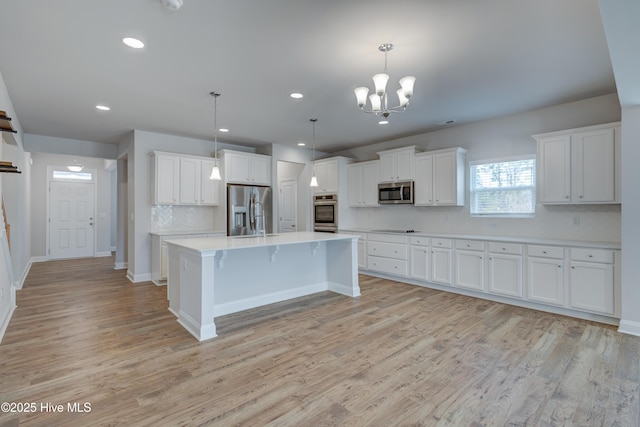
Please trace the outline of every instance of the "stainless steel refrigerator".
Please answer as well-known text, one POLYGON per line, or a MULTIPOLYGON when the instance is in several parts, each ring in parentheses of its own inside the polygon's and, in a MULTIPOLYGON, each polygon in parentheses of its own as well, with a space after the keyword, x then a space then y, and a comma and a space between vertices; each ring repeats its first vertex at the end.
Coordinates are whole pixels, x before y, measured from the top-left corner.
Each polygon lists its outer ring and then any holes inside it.
POLYGON ((254 186, 227 184, 227 235, 230 236, 261 234, 267 234, 272 233, 272 194, 271 187, 265 186, 254 186))

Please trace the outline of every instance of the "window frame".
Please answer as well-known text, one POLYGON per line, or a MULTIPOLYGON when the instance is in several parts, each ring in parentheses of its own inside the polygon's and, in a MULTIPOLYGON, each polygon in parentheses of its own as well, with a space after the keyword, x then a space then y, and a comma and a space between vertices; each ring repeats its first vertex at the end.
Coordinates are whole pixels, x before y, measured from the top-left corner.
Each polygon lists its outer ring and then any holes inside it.
MULTIPOLYGON (((482 218, 534 218, 536 209, 537 199, 537 161, 536 154, 529 154, 525 155, 486 159, 469 161, 469 212, 471 217, 482 218), (518 213, 516 212, 502 213, 493 212, 489 213, 474 213, 473 210, 475 205, 474 198, 477 191, 473 185, 474 181, 473 168, 479 165, 483 165, 514 162, 525 160, 533 160, 532 179, 532 187, 521 187, 524 189, 531 189, 532 199, 532 205, 533 211, 528 213, 518 213)), ((496 190, 501 191, 498 189, 492 189, 492 192, 496 190)))

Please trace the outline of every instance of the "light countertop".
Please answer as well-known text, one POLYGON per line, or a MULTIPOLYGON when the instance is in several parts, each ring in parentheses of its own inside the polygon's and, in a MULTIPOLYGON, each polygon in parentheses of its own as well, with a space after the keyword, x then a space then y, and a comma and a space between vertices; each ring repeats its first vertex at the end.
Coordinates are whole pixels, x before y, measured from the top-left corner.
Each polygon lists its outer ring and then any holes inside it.
POLYGON ((171 236, 186 235, 209 234, 217 234, 226 235, 226 231, 215 230, 207 229, 203 229, 199 230, 168 230, 154 231, 150 232, 151 235, 162 236, 171 236))
POLYGON ((389 234, 409 237, 414 236, 438 238, 478 240, 487 241, 532 244, 558 246, 568 246, 621 250, 621 243, 617 242, 606 242, 554 239, 539 238, 522 236, 522 237, 501 236, 481 235, 471 235, 444 233, 433 233, 416 230, 408 233, 401 230, 393 231, 395 230, 368 229, 362 228, 352 228, 348 229, 340 229, 340 232, 363 233, 389 234))
POLYGON ((357 236, 346 234, 327 233, 319 232, 290 232, 292 233, 268 234, 264 237, 260 235, 252 236, 227 236, 203 238, 191 238, 171 240, 165 240, 169 244, 185 248, 199 252, 203 252, 221 250, 232 250, 272 246, 287 245, 305 243, 323 242, 341 240, 356 239, 357 236))

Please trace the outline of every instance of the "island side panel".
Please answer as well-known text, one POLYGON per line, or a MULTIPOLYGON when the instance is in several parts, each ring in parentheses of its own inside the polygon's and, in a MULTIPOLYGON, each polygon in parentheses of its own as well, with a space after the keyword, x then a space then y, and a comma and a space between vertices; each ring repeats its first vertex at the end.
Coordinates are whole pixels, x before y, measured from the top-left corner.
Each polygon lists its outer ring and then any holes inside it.
POLYGON ((180 258, 179 247, 169 244, 167 246, 168 252, 167 261, 168 259, 167 272, 167 295, 169 302, 169 311, 177 317, 179 316, 180 304, 180 258))
POLYGON ((328 290, 327 254, 325 242, 303 242, 305 243, 257 247, 229 250, 222 264, 215 266, 216 270, 215 316, 219 316, 328 290))
POLYGON ((340 240, 331 241, 327 242, 327 259, 328 263, 327 267, 328 275, 328 289, 334 292, 353 297, 360 296, 360 292, 358 276, 358 256, 357 237, 352 239, 340 240))
POLYGON ((206 340, 217 336, 214 320, 214 289, 216 282, 214 270, 216 252, 212 251, 202 254, 195 251, 179 248, 179 260, 180 306, 178 318, 179 323, 200 341, 206 340))

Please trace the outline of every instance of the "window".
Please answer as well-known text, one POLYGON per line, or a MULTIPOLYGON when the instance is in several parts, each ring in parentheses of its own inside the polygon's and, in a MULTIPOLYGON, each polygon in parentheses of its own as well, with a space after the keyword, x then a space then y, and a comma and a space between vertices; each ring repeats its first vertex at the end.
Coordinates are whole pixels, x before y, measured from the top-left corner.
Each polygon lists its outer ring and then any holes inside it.
POLYGON ((65 171, 54 170, 51 176, 55 179, 72 180, 93 181, 93 177, 91 172, 77 172, 65 171))
POLYGON ((472 162, 470 170, 470 203, 471 215, 480 216, 533 217, 535 210, 535 195, 536 191, 535 184, 535 156, 512 158, 493 161, 472 162))

